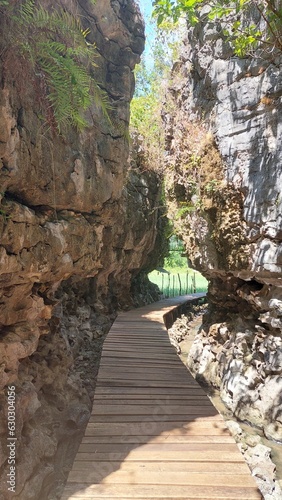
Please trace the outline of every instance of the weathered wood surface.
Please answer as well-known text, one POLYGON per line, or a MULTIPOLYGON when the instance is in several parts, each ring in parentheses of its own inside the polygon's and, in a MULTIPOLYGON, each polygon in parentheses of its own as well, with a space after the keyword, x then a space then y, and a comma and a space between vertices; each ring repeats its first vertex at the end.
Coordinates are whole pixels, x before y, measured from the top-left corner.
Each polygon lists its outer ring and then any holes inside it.
POLYGON ((182 302, 189 300, 194 295, 164 301, 142 308, 120 314, 110 331, 104 344, 91 417, 64 490, 62 500, 103 500, 134 500, 193 500, 260 500, 261 496, 238 448, 226 427, 223 419, 215 409, 209 399, 181 362, 170 343, 162 316, 182 302))

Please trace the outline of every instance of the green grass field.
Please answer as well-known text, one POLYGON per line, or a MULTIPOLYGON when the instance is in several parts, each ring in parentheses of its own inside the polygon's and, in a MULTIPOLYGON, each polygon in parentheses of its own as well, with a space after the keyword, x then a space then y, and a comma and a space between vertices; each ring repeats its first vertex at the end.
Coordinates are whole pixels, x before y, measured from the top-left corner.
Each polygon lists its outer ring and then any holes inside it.
POLYGON ((184 271, 182 267, 178 269, 168 270, 167 274, 156 270, 149 274, 148 276, 151 282, 155 283, 159 288, 162 293, 165 297, 171 297, 180 295, 184 295, 188 293, 199 292, 206 292, 207 290, 208 282, 201 274, 196 271, 189 269, 184 271))

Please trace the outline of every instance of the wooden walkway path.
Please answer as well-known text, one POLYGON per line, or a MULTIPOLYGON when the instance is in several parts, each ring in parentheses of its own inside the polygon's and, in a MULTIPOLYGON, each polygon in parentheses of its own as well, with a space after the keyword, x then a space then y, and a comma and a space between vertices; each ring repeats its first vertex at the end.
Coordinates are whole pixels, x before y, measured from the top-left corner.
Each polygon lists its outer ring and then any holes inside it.
POLYGON ((218 414, 208 398, 183 365, 170 343, 163 321, 163 315, 172 309, 179 303, 192 297, 172 299, 120 314, 108 334, 103 349, 92 414, 63 493, 62 500, 116 500, 151 500, 155 499, 168 500, 260 500, 261 496, 246 464, 234 440, 225 426, 223 418, 218 414))

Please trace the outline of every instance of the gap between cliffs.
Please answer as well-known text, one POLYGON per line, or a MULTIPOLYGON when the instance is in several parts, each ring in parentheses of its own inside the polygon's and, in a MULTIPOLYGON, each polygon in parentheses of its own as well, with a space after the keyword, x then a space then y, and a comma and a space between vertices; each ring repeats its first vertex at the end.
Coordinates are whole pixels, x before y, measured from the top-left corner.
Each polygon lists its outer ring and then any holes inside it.
MULTIPOLYGON (((43 125, 41 113, 46 89, 46 74, 36 71, 7 45, 9 22, 2 15, 0 42, 0 166, 1 188, 0 229, 0 385, 1 500, 10 500, 6 478, 9 471, 7 443, 7 387, 16 387, 17 489, 13 498, 23 500, 52 499, 60 497, 66 476, 89 417, 103 340, 119 309, 132 307, 156 300, 159 295, 157 288, 148 284, 147 273, 156 268, 167 251, 167 215, 174 223, 174 229, 184 243, 189 262, 209 280, 209 308, 190 352, 189 366, 198 380, 217 390, 232 414, 258 428, 270 439, 282 442, 282 303, 281 130, 281 55, 261 52, 259 57, 237 57, 225 39, 219 21, 203 19, 194 27, 183 27, 184 42, 177 46, 178 61, 174 63, 167 88, 158 87, 150 107, 144 108, 144 92, 132 99, 135 85, 133 71, 144 48, 144 21, 134 0, 118 0, 75 5, 65 0, 59 0, 63 9, 80 17, 85 30, 90 29, 89 42, 95 41, 99 55, 94 74, 111 102, 110 123, 94 102, 86 115, 87 127, 79 133, 72 126, 66 137, 43 125), (130 104, 134 131, 130 161, 128 131, 130 104), (159 96, 165 96, 165 108, 160 101, 159 96)), ((41 0, 47 11, 53 6, 51 0, 41 0)))

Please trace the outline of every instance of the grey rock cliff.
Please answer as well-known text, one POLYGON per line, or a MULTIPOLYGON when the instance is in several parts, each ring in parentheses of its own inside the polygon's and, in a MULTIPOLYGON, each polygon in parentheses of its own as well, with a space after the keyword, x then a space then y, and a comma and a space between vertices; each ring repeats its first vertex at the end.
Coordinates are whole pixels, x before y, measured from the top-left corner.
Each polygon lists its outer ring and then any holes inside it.
POLYGON ((220 25, 214 22, 200 24, 189 31, 179 62, 175 64, 172 83, 168 97, 172 112, 166 116, 167 138, 167 192, 170 208, 170 216, 174 218, 179 233, 185 241, 188 255, 194 266, 210 279, 209 297, 211 310, 206 317, 204 327, 197 337, 189 359, 189 365, 199 379, 221 389, 222 397, 235 414, 263 428, 267 435, 282 441, 281 395, 282 390, 281 344, 282 250, 282 200, 281 196, 282 178, 282 126, 281 115, 282 97, 281 56, 262 52, 255 57, 238 58, 234 56, 230 47, 222 38, 220 25))

